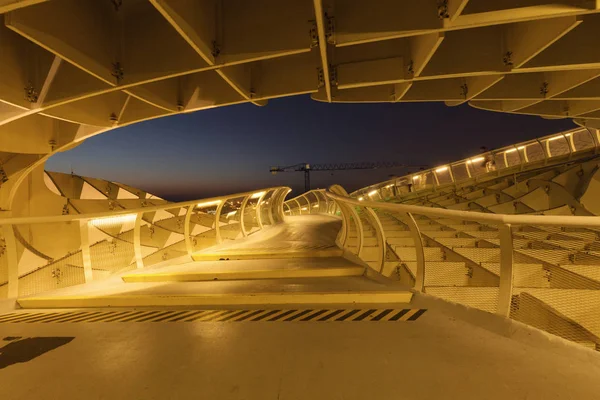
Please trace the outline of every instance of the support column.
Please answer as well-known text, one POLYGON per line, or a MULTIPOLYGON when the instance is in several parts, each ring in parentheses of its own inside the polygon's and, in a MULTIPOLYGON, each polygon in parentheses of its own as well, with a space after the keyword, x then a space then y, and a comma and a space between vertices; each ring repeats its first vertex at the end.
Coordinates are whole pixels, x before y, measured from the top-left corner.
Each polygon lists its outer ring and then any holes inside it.
POLYGON ((500 275, 499 292, 497 314, 503 316, 508 317, 510 314, 510 309, 512 297, 514 271, 513 270, 513 238, 511 225, 505 224, 500 227, 500 275))
POLYGON ((82 257, 83 261, 84 275, 85 282, 88 283, 93 280, 93 275, 91 258, 89 236, 89 220, 80 220, 80 234, 82 257))
POLYGON ((4 256, 7 257, 8 277, 8 289, 7 298, 18 298, 18 288, 19 284, 18 275, 18 259, 16 245, 16 241, 13 229, 13 225, 9 224, 2 225, 2 231, 6 246, 6 252, 4 256))

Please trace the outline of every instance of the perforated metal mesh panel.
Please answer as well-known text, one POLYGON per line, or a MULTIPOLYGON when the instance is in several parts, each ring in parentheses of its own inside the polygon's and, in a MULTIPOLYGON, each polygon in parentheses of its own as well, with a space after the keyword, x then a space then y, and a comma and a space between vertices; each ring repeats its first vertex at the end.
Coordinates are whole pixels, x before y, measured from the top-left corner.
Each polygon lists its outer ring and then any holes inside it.
POLYGON ((33 225, 25 224, 14 227, 17 247, 19 284, 18 295, 23 296, 29 295, 83 283, 85 279, 79 231, 79 223, 65 223, 39 224, 33 225), (53 246, 45 247, 32 240, 32 230, 41 233, 45 232, 49 234, 55 232, 57 239, 53 246))
POLYGON ((105 218, 89 221, 88 226, 90 241, 90 254, 94 279, 102 278, 107 275, 130 269, 135 268, 135 254, 133 240, 133 232, 135 224, 136 214, 132 214, 123 216, 105 218))
MULTIPOLYGON (((234 240, 242 237, 241 222, 241 205, 244 199, 243 197, 229 199, 224 203, 219 221, 220 225, 220 233, 223 240, 234 240)), ((190 233, 196 225, 191 220, 190 223, 190 233)))
MULTIPOLYGON (((141 230, 142 238, 142 245, 146 245, 143 251, 143 262, 145 266, 149 266, 158 263, 185 255, 187 252, 184 239, 185 225, 185 218, 189 207, 177 207, 155 212, 145 213, 142 217, 146 224, 141 230)), ((197 211, 196 215, 192 215, 191 219, 194 223, 199 225, 214 224, 214 211, 216 204, 208 207, 213 210, 212 214, 207 212, 206 208, 197 211)), ((193 236, 195 232, 191 230, 193 236)))
POLYGON ((510 313, 511 317, 518 320, 593 349, 600 350, 600 254, 592 250, 600 247, 600 243, 596 232, 588 229, 535 226, 524 226, 514 230, 514 287, 510 313))
POLYGON ((500 248, 497 243, 498 232, 493 228, 477 223, 445 218, 430 218, 418 216, 417 222, 424 238, 425 278, 425 292, 442 298, 446 300, 491 312, 496 312, 499 281, 500 248))
POLYGON ((0 226, 0 298, 4 298, 7 296, 8 276, 8 258, 6 246, 6 240, 2 234, 2 230, 0 226))
POLYGON ((577 151, 593 148, 596 146, 595 142, 590 131, 586 129, 584 129, 572 133, 572 142, 575 149, 577 151))

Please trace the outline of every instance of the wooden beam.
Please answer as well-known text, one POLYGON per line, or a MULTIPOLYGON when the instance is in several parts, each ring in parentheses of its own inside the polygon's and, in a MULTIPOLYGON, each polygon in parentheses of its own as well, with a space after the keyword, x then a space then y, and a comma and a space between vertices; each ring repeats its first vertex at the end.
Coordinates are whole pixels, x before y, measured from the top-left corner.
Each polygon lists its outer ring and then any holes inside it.
POLYGON ((598 43, 597 39, 600 35, 600 14, 587 15, 578 19, 579 24, 573 29, 555 41, 542 52, 528 62, 522 67, 526 69, 553 68, 557 69, 592 68, 600 65, 600 53, 593 51, 585 51, 585 49, 590 49, 596 47, 598 43))
POLYGON ((397 102, 403 99, 403 98, 408 92, 411 88, 413 84, 412 82, 402 82, 400 83, 396 83, 394 86, 393 94, 393 98, 394 102, 397 102))
POLYGON ((452 23, 453 22, 460 16, 469 2, 469 0, 448 0, 448 13, 449 15, 448 22, 452 23))
POLYGON ((258 98, 263 99, 267 99, 293 95, 313 93, 318 91, 317 70, 320 65, 320 58, 317 52, 312 52, 268 60, 261 61, 257 67, 257 73, 254 80, 254 86, 258 98), (295 78, 291 81, 288 79, 291 75, 295 78))
POLYGON ((325 16, 323 8, 322 0, 313 0, 313 3, 317 29, 319 52, 321 60, 321 67, 326 97, 328 102, 332 102, 331 76, 331 72, 329 68, 328 53, 328 45, 325 30, 325 16))
POLYGON ((20 8, 27 7, 44 2, 49 0, 0 0, 0 14, 8 13, 8 12, 16 10, 20 8))
POLYGON ((397 82, 405 79, 404 59, 400 57, 391 58, 342 64, 336 66, 337 74, 338 89, 386 84, 397 82))
POLYGON ((311 20, 315 19, 315 12, 310 1, 304 0, 255 0, 249 1, 221 2, 220 25, 216 41, 219 53, 216 58, 218 64, 229 65, 233 63, 250 62, 310 52, 312 44, 310 34, 312 26, 311 20))
POLYGON ((165 0, 150 0, 150 2, 196 52, 208 65, 215 65, 215 58, 213 54, 214 48, 213 43, 216 39, 217 8, 217 4, 215 0, 185 0, 181 1, 165 0))
POLYGON ((43 104, 48 93, 51 85, 55 78, 62 61, 61 57, 55 56, 53 61, 48 72, 48 74, 41 88, 36 105, 39 107, 43 104))
POLYGON ((420 0, 416 2, 411 2, 392 0, 379 0, 375 3, 361 0, 345 0, 336 2, 335 17, 336 24, 335 41, 337 46, 353 45, 414 35, 428 32, 434 30, 441 30, 444 22, 438 16, 437 0, 420 0))
POLYGON ((5 15, 5 24, 9 28, 45 49, 109 84, 116 85, 116 80, 112 75, 112 64, 115 60, 117 43, 112 39, 114 28, 118 22, 116 14, 110 2, 90 2, 78 0, 65 0, 58 2, 46 2, 33 7, 22 8, 5 15))
POLYGON ((445 37, 444 33, 431 33, 429 34, 419 35, 409 38, 410 62, 412 64, 413 78, 421 76, 421 74, 442 43, 445 37))
POLYGON ((58 121, 53 118, 41 115, 30 115, 29 117, 20 119, 0 126, 0 136, 2 139, 0 142, 0 151, 14 153, 39 154, 43 154, 51 152, 51 147, 50 140, 56 140, 55 145, 58 146, 69 143, 73 138, 77 129, 77 125, 62 121, 58 121))
POLYGON ((426 77, 446 78, 460 76, 467 74, 477 74, 493 72, 503 72, 507 70, 502 61, 501 55, 501 27, 485 27, 469 30, 454 31, 446 33, 443 41, 419 76, 426 77))
POLYGON ((508 55, 513 68, 520 68, 554 43, 580 25, 582 21, 578 16, 568 16, 565 17, 531 21, 512 24, 508 24, 504 29, 504 53, 505 57, 508 55))
POLYGON ((504 79, 504 75, 493 75, 489 76, 478 76, 468 77, 464 78, 464 85, 461 89, 465 96, 465 99, 461 101, 446 101, 446 105, 451 106, 457 106, 469 101, 482 93, 503 79, 504 79))

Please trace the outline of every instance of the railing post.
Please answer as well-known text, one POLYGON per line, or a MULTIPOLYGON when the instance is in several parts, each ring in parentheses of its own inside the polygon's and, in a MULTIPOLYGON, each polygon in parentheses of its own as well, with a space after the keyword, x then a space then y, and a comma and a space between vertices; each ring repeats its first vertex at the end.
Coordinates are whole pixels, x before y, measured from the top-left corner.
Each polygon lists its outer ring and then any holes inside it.
POLYGON ((499 227, 500 239, 500 278, 497 314, 503 316, 508 317, 510 313, 510 309, 512 297, 513 283, 513 277, 514 273, 513 268, 513 238, 511 225, 505 224, 499 227))
POLYGON ((93 276, 91 256, 90 248, 89 231, 89 227, 88 220, 80 220, 80 238, 81 244, 82 258, 84 273, 84 279, 87 284, 93 280, 93 276))
POLYGON ((302 214, 301 205, 297 199, 296 197, 294 200, 296 203, 298 207, 298 215, 301 215, 302 214))
MULTIPOLYGON (((220 229, 220 218, 223 207, 227 200, 225 197, 218 205, 215 214, 215 237, 217 245, 222 243, 222 239, 220 229)), ((261 208, 257 207, 257 211, 260 216, 260 209, 261 208)), ((262 200, 263 196, 262 195, 259 201, 262 200)), ((260 225, 262 229, 262 222, 260 225)))
POLYGON ((417 273, 415 279, 415 285, 414 289, 420 292, 424 292, 425 270, 425 260, 423 247, 422 238, 420 231, 415 219, 411 213, 405 213, 405 222, 408 226, 415 246, 417 265, 417 273))
MULTIPOLYGON (((184 237, 187 254, 191 258, 194 251, 192 243, 192 230, 190 229, 191 217, 193 215, 193 211, 195 207, 194 205, 189 205, 184 221, 184 237)), ((134 232, 134 238, 140 236, 134 232)), ((137 228, 138 222, 136 218, 136 226, 137 228)), ((143 264, 142 267, 138 266, 138 268, 143 268, 143 264)), ((140 248, 140 254, 141 252, 141 246, 140 248)))
MULTIPOLYGON (((141 241, 141 225, 143 217, 144 212, 137 212, 134 227, 134 238, 133 236, 134 244, 134 250, 136 261, 136 268, 140 269, 144 268, 144 264, 143 257, 141 241)), ((193 205, 189 207, 193 209, 193 205)))
POLYGON ((382 273, 384 268, 386 256, 386 239, 382 224, 377 215, 373 209, 369 207, 365 207, 365 212, 371 223, 376 231, 378 243, 380 248, 378 264, 379 264, 379 272, 382 273))
POLYGON ((242 236, 244 237, 248 236, 245 226, 244 222, 245 216, 245 210, 248 202, 251 196, 252 195, 247 195, 242 202, 240 209, 240 224, 242 236))
POLYGON ((8 278, 7 297, 10 298, 18 298, 18 292, 19 281, 18 272, 18 259, 15 235, 13 229, 17 229, 11 224, 6 224, 2 226, 2 231, 6 246, 6 251, 4 256, 7 257, 8 278))
POLYGON ((362 222, 358 213, 353 206, 349 206, 350 212, 352 215, 356 226, 357 232, 357 255, 360 259, 363 248, 364 242, 364 231, 363 227, 362 222))
POLYGON ((268 202, 267 212, 270 224, 272 226, 275 222, 272 210, 273 210, 273 205, 276 199, 277 193, 280 189, 275 189, 273 193, 269 199, 268 202))

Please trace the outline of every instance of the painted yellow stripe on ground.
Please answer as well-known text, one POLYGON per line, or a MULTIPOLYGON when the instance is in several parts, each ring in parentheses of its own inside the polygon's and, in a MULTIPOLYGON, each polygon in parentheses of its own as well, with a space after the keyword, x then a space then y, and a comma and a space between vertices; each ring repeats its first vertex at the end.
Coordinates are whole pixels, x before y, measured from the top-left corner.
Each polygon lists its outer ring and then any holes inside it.
POLYGON ((173 316, 165 321, 166 322, 177 322, 185 318, 189 317, 193 314, 197 313, 197 311, 185 311, 185 312, 177 316, 173 316))
POLYGON ((27 318, 35 318, 33 317, 44 315, 48 313, 37 313, 23 312, 19 312, 17 313, 13 313, 9 314, 2 319, 0 319, 0 323, 6 322, 10 322, 18 320, 20 321, 27 318))
POLYGON ((183 319, 179 322, 192 322, 196 320, 199 316, 204 315, 209 311, 197 311, 192 314, 184 319, 183 319))
POLYGON ((76 311, 37 313, 14 313, 4 316, 0 323, 48 323, 129 322, 137 323, 142 322, 246 322, 294 322, 341 322, 345 321, 364 322, 395 321, 411 322, 416 320, 424 314, 427 309, 302 309, 282 310, 276 309, 266 310, 262 309, 226 310, 149 310, 97 311, 76 311))
POLYGON ((418 310, 419 309, 411 309, 398 320, 402 321, 406 321, 415 314, 418 310))
POLYGON ((29 319, 23 322, 28 323, 39 323, 55 318, 57 315, 57 313, 48 313, 45 315, 34 318, 29 319))
POLYGON ((94 317, 101 315, 99 314, 104 314, 101 312, 89 312, 85 314, 76 318, 72 319, 68 321, 61 321, 61 323, 68 322, 70 323, 81 322, 84 320, 94 317))
POLYGON ((153 316, 159 313, 159 311, 155 310, 151 310, 149 311, 143 311, 138 314, 131 316, 132 315, 125 317, 121 318, 116 322, 136 322, 139 320, 149 316, 153 316))

